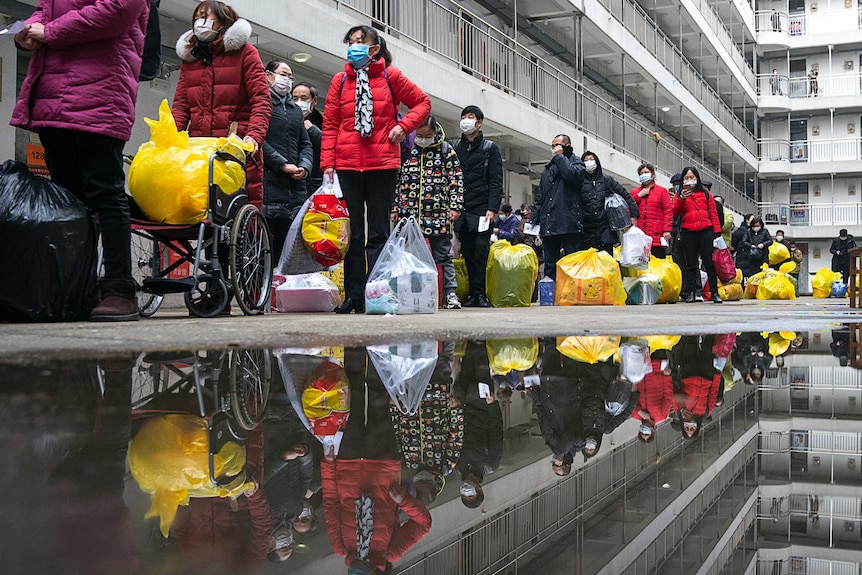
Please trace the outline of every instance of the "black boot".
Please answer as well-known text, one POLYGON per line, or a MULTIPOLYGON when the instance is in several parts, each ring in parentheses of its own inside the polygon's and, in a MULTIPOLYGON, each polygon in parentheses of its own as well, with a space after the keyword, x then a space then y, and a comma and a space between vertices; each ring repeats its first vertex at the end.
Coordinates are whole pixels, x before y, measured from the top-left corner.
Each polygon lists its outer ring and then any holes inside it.
POLYGON ((99 304, 91 311, 90 321, 118 322, 123 321, 137 321, 140 317, 138 309, 135 283, 130 280, 118 280, 106 279, 101 281, 99 287, 101 294, 99 304))

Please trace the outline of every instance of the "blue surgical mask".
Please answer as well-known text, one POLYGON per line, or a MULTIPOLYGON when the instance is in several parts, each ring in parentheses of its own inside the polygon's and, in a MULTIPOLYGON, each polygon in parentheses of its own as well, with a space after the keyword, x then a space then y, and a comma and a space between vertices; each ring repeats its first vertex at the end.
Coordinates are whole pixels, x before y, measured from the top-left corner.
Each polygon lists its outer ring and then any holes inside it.
POLYGON ((641 184, 645 184, 649 182, 653 179, 652 175, 649 173, 639 174, 639 181, 641 184))
POLYGON ((369 45, 357 43, 349 46, 347 52, 347 59, 354 67, 359 68, 365 65, 370 60, 369 51, 369 45))

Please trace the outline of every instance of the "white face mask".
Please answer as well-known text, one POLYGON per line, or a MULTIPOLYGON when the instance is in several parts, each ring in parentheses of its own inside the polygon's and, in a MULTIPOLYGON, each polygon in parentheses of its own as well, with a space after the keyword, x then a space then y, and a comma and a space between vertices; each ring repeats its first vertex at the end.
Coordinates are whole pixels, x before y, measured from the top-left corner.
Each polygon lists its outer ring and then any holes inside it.
POLYGON ((289 77, 276 74, 274 79, 273 90, 282 97, 292 90, 293 80, 289 77))
POLYGON ((784 238, 784 236, 782 235, 777 235, 775 239, 779 242, 782 242, 784 238))
POLYGON ((639 430, 639 432, 645 436, 649 436, 652 435, 652 430, 649 426, 645 425, 640 425, 639 430))
POLYGON ((462 483, 459 490, 461 496, 466 497, 474 497, 478 494, 475 486, 469 483, 462 483))
POLYGON ((459 124, 460 129, 463 134, 471 134, 476 131, 476 120, 471 118, 462 118, 459 124))
POLYGON ((697 181, 696 179, 690 179, 692 180, 687 179, 683 181, 684 186, 694 187, 696 185, 697 181))
POLYGON ((300 109, 303 113, 303 116, 306 117, 310 114, 311 110, 311 104, 309 101, 295 100, 294 102, 300 109))
POLYGON ((416 136, 414 140, 415 144, 420 147, 425 148, 433 144, 434 142, 434 137, 424 137, 416 136))
POLYGON ((585 168, 588 173, 593 173, 597 168, 597 162, 594 160, 589 160, 584 162, 585 164, 585 168))
POLYGON ((200 18, 195 20, 193 28, 194 35, 202 42, 209 42, 215 39, 218 35, 217 31, 213 30, 213 26, 216 21, 209 19, 200 18))
POLYGON ((753 232, 759 232, 762 228, 759 226, 755 226, 751 228, 753 232))
POLYGON ((593 450, 597 448, 597 441, 593 439, 590 439, 585 442, 585 447, 586 449, 593 450))

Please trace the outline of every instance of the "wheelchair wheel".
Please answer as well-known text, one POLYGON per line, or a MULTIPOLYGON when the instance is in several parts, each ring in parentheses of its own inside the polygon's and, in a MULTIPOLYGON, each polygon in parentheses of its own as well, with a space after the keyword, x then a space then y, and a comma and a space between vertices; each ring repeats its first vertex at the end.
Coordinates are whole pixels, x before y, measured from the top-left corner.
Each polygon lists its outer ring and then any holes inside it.
POLYGON ((156 276, 160 268, 160 261, 161 255, 159 242, 145 236, 133 234, 131 244, 131 257, 132 277, 136 284, 137 302, 140 315, 146 317, 152 316, 159 308, 163 300, 163 296, 154 294, 144 291, 143 284, 144 279, 156 276))
POLYGON ((272 282, 272 253, 268 226, 260 211, 250 204, 243 206, 233 221, 230 244, 229 263, 232 287, 238 306, 247 315, 263 313, 269 299, 272 282))
POLYGON ((197 289, 185 293, 184 296, 186 306, 193 315, 203 318, 208 318, 217 316, 225 309, 229 302, 230 296, 229 290, 227 285, 224 281, 220 279, 216 282, 211 276, 201 280, 198 284, 197 289))
POLYGON ((271 356, 269 350, 261 349, 237 350, 232 353, 230 368, 230 384, 232 409, 235 419, 242 428, 249 431, 257 427, 263 420, 269 394, 272 375, 271 356))

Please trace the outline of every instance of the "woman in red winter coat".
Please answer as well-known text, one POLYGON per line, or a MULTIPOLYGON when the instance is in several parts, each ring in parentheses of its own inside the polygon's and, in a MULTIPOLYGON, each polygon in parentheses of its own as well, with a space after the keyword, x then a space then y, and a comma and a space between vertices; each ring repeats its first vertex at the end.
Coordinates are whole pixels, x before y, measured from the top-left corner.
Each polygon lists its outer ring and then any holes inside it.
POLYGON ((177 53, 182 60, 179 80, 174 98, 172 110, 178 129, 187 130, 192 137, 223 137, 228 135, 232 123, 237 122, 237 135, 254 145, 253 160, 247 164, 247 190, 250 202, 262 209, 263 189, 260 167, 263 161, 260 148, 267 134, 272 110, 269 84, 257 49, 248 43, 252 30, 249 23, 239 17, 233 8, 217 0, 204 0, 197 5, 193 13, 193 29, 180 36, 176 46, 177 53))
POLYGON ((355 26, 343 38, 348 47, 344 72, 335 75, 330 83, 325 105, 320 161, 325 181, 330 181, 336 169, 350 216, 351 234, 349 247, 345 260, 345 302, 335 309, 336 313, 364 312, 364 290, 368 272, 373 268, 390 232, 390 218, 401 160, 399 143, 424 122, 431 112, 430 98, 391 64, 392 60, 384 39, 371 26, 355 26), (397 116, 400 102, 411 109, 402 119, 397 116), (365 229, 366 218, 368 223, 367 243, 365 229))
POLYGON ((713 303, 723 303, 717 292, 717 282, 712 260, 713 240, 721 235, 721 225, 718 219, 714 198, 708 190, 703 186, 699 172, 693 167, 685 167, 682 172, 682 187, 679 194, 673 203, 673 217, 681 217, 681 242, 685 259, 683 270, 683 282, 680 299, 688 303, 694 302, 698 284, 697 279, 699 272, 698 257, 700 257, 708 278, 713 303))
POLYGON ((655 184, 655 167, 649 163, 644 163, 639 166, 638 171, 640 186, 631 190, 631 195, 640 210, 638 225, 652 240, 651 254, 659 259, 665 257, 668 241, 671 237, 672 221, 672 203, 667 189, 655 184))

